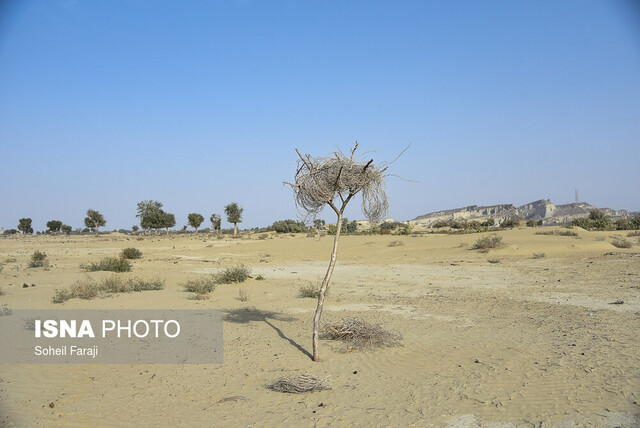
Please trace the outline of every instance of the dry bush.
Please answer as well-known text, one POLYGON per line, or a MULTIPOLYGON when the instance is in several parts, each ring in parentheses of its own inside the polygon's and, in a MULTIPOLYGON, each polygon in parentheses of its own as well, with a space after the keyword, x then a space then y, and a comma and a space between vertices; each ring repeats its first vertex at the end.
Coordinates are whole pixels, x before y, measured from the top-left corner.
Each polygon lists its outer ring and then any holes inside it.
POLYGON ((126 248, 122 250, 121 254, 121 258, 130 260, 131 259, 138 259, 142 258, 142 252, 136 248, 130 247, 131 248, 126 248))
POLYGON ((546 254, 544 253, 533 253, 533 258, 536 259, 541 259, 546 257, 546 254))
POLYGON ((623 238, 616 238, 610 243, 614 246, 618 248, 630 248, 634 245, 629 241, 623 238))
POLYGON ((217 281, 222 284, 239 283, 243 282, 249 278, 250 273, 250 269, 243 265, 227 268, 217 275, 217 281))
POLYGON ((7 304, 2 304, 4 305, 0 306, 0 316, 6 316, 11 315, 12 311, 8 306, 7 304))
POLYGON ((31 256, 31 260, 27 267, 32 268, 43 267, 47 267, 49 266, 49 262, 48 262, 46 253, 38 251, 35 251, 31 256))
POLYGON ((243 302, 247 302, 249 300, 250 294, 250 290, 244 287, 240 287, 239 290, 239 300, 243 302))
POLYGON ((88 272, 100 271, 123 272, 131 272, 132 264, 128 260, 121 258, 106 257, 97 262, 90 263, 81 265, 81 268, 88 272))
POLYGON ((156 279, 146 280, 135 277, 125 279, 114 276, 104 279, 100 282, 96 282, 90 278, 78 281, 71 286, 69 290, 61 289, 56 289, 52 302, 55 303, 62 303, 70 299, 75 298, 89 300, 104 295, 119 293, 124 293, 145 291, 152 290, 160 290, 164 288, 164 280, 156 279))
POLYGON ((397 247, 406 245, 401 241, 392 241, 387 245, 390 247, 397 247))
POLYGON ((492 264, 496 264, 500 263, 500 260, 496 258, 491 258, 493 259, 488 259, 487 261, 492 264))
POLYGON ((633 237, 640 236, 640 230, 636 230, 636 231, 629 232, 627 235, 627 237, 633 237))
POLYGON ((187 280, 182 286, 186 291, 191 292, 198 294, 206 294, 214 291, 218 282, 216 275, 204 275, 197 278, 187 280))
POLYGON ((4 290, 0 287, 0 296, 3 295, 5 295, 6 294, 4 290))
POLYGON ((261 240, 265 240, 267 239, 269 235, 267 233, 263 233, 263 234, 258 235, 258 239, 261 240))
POLYGON ((194 293, 187 298, 190 300, 208 300, 209 298, 209 294, 203 293, 194 293))
POLYGON ((401 334, 388 331, 384 329, 379 325, 370 324, 357 318, 342 320, 340 324, 325 325, 321 338, 331 340, 340 340, 346 342, 346 352, 372 349, 378 347, 386 347, 401 346, 403 342, 403 338, 401 334))
POLYGON ((303 374, 280 377, 267 387, 273 391, 299 394, 302 393, 332 389, 331 388, 328 378, 320 378, 306 373, 303 374))
POLYGON ((539 231, 534 234, 539 235, 545 235, 560 236, 564 236, 579 237, 578 233, 574 232, 570 230, 548 230, 546 231, 539 231))
POLYGON ((486 236, 478 239, 473 245, 472 249, 477 249, 481 252, 487 252, 491 249, 497 249, 503 247, 504 245, 502 242, 502 237, 494 235, 489 235, 491 236, 486 236))
MULTIPOLYGON (((306 284, 308 285, 304 285, 299 288, 299 293, 300 297, 307 298, 318 298, 320 292, 319 288, 316 287, 312 284, 306 284)), ((325 295, 328 294, 328 289, 325 294, 325 295)))

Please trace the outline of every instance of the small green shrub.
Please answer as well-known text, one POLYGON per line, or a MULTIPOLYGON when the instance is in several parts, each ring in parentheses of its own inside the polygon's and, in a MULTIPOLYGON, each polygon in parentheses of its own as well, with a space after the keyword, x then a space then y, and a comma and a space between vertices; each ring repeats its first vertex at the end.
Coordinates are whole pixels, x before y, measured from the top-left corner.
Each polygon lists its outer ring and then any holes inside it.
POLYGON ((142 252, 136 248, 130 247, 131 248, 126 248, 122 250, 121 254, 121 258, 130 260, 133 259, 138 259, 142 258, 142 252))
POLYGON ((303 222, 297 221, 290 219, 286 219, 288 220, 277 221, 272 224, 269 228, 269 230, 272 230, 278 233, 301 233, 306 232, 308 228, 307 228, 303 222))
POLYGON ((207 294, 215 290, 216 286, 218 282, 216 275, 204 275, 197 278, 187 280, 182 286, 188 292, 199 294, 207 294))
POLYGON ((239 283, 246 281, 249 277, 250 273, 250 269, 243 265, 227 268, 217 275, 217 281, 222 284, 239 283))
POLYGON ((5 263, 13 263, 17 261, 17 259, 15 258, 9 257, 4 260, 5 263))
POLYGON ((472 249, 480 250, 480 252, 487 252, 491 249, 497 249, 503 247, 502 241, 502 237, 494 235, 490 235, 478 239, 473 245, 472 249))
POLYGON ((492 264, 496 264, 500 263, 500 260, 496 258, 491 258, 493 259, 488 259, 487 261, 492 264))
POLYGON ((260 275, 259 275, 255 277, 255 280, 260 281, 264 280, 265 279, 264 276, 260 275))
POLYGON ((31 260, 28 266, 28 267, 32 268, 43 267, 47 267, 49 266, 49 262, 48 262, 46 253, 38 251, 36 251, 31 255, 31 260))
POLYGON ((121 258, 106 257, 101 260, 97 262, 81 265, 81 268, 89 272, 101 271, 122 272, 131 272, 132 264, 128 260, 121 258))

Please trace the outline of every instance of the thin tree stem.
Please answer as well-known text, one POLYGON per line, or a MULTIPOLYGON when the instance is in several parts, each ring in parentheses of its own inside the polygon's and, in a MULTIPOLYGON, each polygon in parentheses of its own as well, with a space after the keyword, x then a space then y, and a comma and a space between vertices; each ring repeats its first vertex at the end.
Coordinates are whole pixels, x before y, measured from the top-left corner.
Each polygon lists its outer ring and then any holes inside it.
POLYGON ((334 243, 329 266, 321 286, 318 298, 318 302, 314 318, 314 323, 312 340, 313 354, 313 361, 319 362, 318 343, 320 322, 324 301, 326 291, 334 269, 336 263, 339 238, 343 219, 341 210, 338 214, 338 220, 336 226, 336 231, 334 239, 334 243))

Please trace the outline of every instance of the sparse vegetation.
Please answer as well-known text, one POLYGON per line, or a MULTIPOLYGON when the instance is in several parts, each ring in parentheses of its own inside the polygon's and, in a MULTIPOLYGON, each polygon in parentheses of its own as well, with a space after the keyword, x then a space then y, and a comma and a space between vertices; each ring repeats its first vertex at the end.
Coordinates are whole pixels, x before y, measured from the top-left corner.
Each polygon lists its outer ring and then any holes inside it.
POLYGON ((250 294, 250 290, 245 287, 240 287, 239 290, 239 300, 243 302, 247 302, 249 300, 250 294))
POLYGON ((217 281, 222 284, 239 283, 246 281, 249 277, 250 273, 250 269, 243 265, 227 268, 217 275, 217 281))
POLYGON ((182 286, 188 292, 199 294, 207 294, 215 290, 218 283, 217 275, 204 275, 197 278, 187 280, 182 286))
POLYGON ((4 259, 4 262, 7 263, 14 263, 18 260, 17 259, 12 257, 8 257, 4 259))
POLYGON ((263 275, 258 275, 254 278, 256 279, 254 280, 261 281, 265 279, 263 275))
POLYGON ((515 216, 515 217, 508 219, 504 220, 500 225, 500 228, 510 228, 519 227, 521 223, 524 219, 523 218, 519 216, 515 216))
POLYGON ((300 394, 301 393, 332 389, 326 377, 322 379, 305 373, 305 374, 294 375, 281 377, 279 378, 271 384, 266 387, 269 389, 279 392, 300 394))
POLYGON ((616 238, 610 243, 614 246, 618 248, 630 248, 634 245, 629 241, 623 238, 616 238))
POLYGON ((386 347, 401 346, 403 342, 403 338, 401 334, 388 331, 383 328, 379 325, 374 325, 357 318, 344 319, 342 322, 337 324, 325 325, 321 338, 331 340, 338 340, 346 342, 346 352, 354 351, 369 350, 378 347, 386 347))
POLYGON ((397 241, 391 241, 388 245, 388 247, 397 247, 406 245, 404 243, 404 242, 395 240, 397 241))
POLYGON ((456 234, 485 232, 495 225, 495 221, 492 217, 482 222, 474 220, 467 221, 445 220, 438 221, 433 224, 431 228, 438 229, 448 228, 452 230, 446 230, 444 233, 456 234))
POLYGON ((122 258, 106 257, 97 262, 90 263, 81 265, 81 268, 89 272, 99 271, 124 272, 130 272, 132 267, 131 262, 126 259, 122 258))
MULTIPOLYGON (((320 290, 311 284, 306 284, 308 285, 304 285, 299 288, 299 293, 300 297, 305 298, 318 298, 320 291, 320 290)), ((325 293, 325 295, 328 294, 328 289, 325 293)))
POLYGON ((303 222, 297 221, 290 219, 286 219, 288 220, 283 220, 274 222, 268 229, 279 233, 302 233, 307 231, 308 229, 303 222))
POLYGON ((139 250, 133 247, 129 247, 122 250, 121 254, 121 258, 129 260, 134 259, 138 259, 142 258, 142 252, 139 250))
POLYGON ((485 236, 477 240, 472 247, 472 249, 476 249, 486 253, 487 252, 492 249, 497 249, 503 247, 502 238, 496 235, 488 235, 490 236, 485 236))
POLYGON ((640 236, 640 231, 632 231, 627 234, 627 237, 633 237, 640 236))
POLYGON ((6 294, 4 290, 0 287, 0 296, 3 295, 5 295, 6 294))
POLYGON ((36 251, 31 255, 31 259, 29 264, 28 265, 29 268, 47 267, 49 266, 49 262, 48 262, 46 253, 38 251, 36 251))
POLYGON ((533 253, 533 258, 536 259, 541 259, 546 257, 546 254, 542 252, 538 253, 533 253))
POLYGON ((539 231, 534 234, 539 235, 545 235, 562 236, 572 237, 576 237, 580 236, 576 232, 569 230, 546 230, 544 231, 539 231))
POLYGON ((488 259, 487 261, 492 264, 496 264, 500 263, 500 260, 496 258, 491 258, 493 259, 488 259))
POLYGON ((0 316, 6 316, 11 315, 12 311, 8 306, 7 304, 2 304, 4 305, 0 306, 0 316))
POLYGON ((54 303, 62 303, 73 298, 89 300, 99 296, 120 293, 138 292, 152 290, 160 290, 164 288, 165 281, 158 279, 145 280, 137 277, 125 278, 113 276, 97 282, 90 278, 78 281, 71 286, 70 289, 56 289, 52 301, 54 303))

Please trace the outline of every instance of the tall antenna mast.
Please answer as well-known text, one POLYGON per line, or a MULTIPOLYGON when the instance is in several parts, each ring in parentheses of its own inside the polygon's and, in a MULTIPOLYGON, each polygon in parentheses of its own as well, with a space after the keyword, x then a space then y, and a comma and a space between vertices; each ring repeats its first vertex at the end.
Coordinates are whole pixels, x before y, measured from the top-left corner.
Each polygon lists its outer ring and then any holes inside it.
POLYGON ((579 201, 579 197, 577 187, 575 190, 575 202, 578 203, 579 201))

